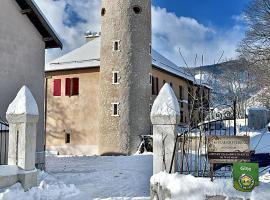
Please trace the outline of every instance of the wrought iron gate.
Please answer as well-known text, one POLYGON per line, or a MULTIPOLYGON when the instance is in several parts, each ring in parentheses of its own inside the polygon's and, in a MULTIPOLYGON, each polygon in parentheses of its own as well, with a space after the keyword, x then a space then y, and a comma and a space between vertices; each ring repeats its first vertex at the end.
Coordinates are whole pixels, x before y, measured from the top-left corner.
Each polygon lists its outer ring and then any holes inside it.
MULTIPOLYGON (((197 177, 210 177, 210 164, 208 160, 207 153, 207 136, 213 135, 218 136, 231 136, 236 135, 236 115, 234 107, 230 107, 220 112, 211 112, 206 120, 202 123, 198 124, 198 126, 193 128, 189 130, 186 130, 178 134, 175 146, 174 156, 176 156, 177 163, 178 167, 178 172, 182 174, 191 174, 197 177)), ((214 169, 215 177, 222 177, 226 178, 231 176, 231 165, 216 165, 214 169)), ((173 156, 172 161, 173 163, 174 158, 173 156)), ((171 168, 172 170, 172 163, 171 168)))

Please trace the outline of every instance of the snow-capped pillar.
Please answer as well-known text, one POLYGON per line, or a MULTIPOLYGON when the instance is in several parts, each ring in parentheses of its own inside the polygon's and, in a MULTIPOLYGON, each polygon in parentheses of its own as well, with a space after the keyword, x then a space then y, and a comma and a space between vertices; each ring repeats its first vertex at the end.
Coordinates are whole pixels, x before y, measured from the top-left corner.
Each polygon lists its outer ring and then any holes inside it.
MULTIPOLYGON (((154 102, 151 112, 151 121, 153 125, 153 173, 155 174, 164 171, 169 172, 174 149, 175 142, 177 134, 177 127, 179 123, 180 119, 180 110, 179 103, 172 89, 167 82, 162 88, 159 93, 159 94, 154 102)), ((176 155, 175 157, 172 169, 173 174, 176 170, 176 155)))
POLYGON ((10 165, 17 165, 21 171, 18 175, 20 181, 23 185, 25 189, 31 188, 37 184, 37 179, 35 166, 36 144, 36 133, 37 135, 36 125, 38 121, 39 116, 38 107, 36 102, 30 90, 25 86, 23 86, 11 104, 10 104, 6 113, 6 117, 9 123, 9 140, 8 163, 10 165))

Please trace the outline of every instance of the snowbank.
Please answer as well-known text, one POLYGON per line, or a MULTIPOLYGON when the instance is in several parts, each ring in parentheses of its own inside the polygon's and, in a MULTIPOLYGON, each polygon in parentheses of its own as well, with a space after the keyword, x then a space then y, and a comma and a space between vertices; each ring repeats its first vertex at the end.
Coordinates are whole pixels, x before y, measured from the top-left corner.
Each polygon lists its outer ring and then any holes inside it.
POLYGON ((168 174, 164 172, 159 172, 161 173, 155 175, 151 177, 151 188, 162 188, 162 190, 166 194, 165 198, 173 200, 205 200, 205 196, 215 196, 219 195, 232 198, 241 198, 245 199, 249 198, 251 200, 265 200, 269 199, 270 193, 270 184, 264 183, 267 181, 259 183, 261 185, 257 187, 250 193, 245 193, 237 191, 233 187, 233 183, 232 179, 217 179, 212 183, 209 178, 196 178, 190 175, 168 174))
POLYGON ((46 199, 50 200, 65 199, 69 197, 75 196, 79 194, 79 190, 73 185, 67 185, 62 182, 57 181, 54 177, 44 172, 39 172, 38 177, 39 186, 31 189, 29 191, 25 192, 20 183, 18 183, 12 186, 7 189, 4 189, 0 190, 0 200, 48 200, 46 199))

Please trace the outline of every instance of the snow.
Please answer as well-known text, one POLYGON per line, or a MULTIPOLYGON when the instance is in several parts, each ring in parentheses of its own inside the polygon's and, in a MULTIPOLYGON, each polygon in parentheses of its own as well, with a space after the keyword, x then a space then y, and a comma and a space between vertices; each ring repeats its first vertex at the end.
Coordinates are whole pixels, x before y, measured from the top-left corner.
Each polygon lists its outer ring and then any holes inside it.
POLYGON ((21 185, 21 184, 18 183, 6 189, 1 189, 0 192, 0 200, 46 200, 44 199, 52 200, 65 199, 70 198, 79 194, 79 190, 72 184, 68 185, 62 182, 57 180, 56 178, 49 174, 48 173, 39 171, 38 176, 38 183, 39 183, 38 187, 35 187, 25 192, 21 185))
POLYGON ((9 115, 17 115, 24 114, 35 115, 39 115, 38 107, 36 101, 33 96, 31 92, 27 86, 23 86, 20 90, 15 98, 9 106, 7 111, 6 114, 9 115))
POLYGON ((163 87, 161 89, 158 96, 157 97, 154 102, 151 112, 151 116, 176 116, 176 115, 180 116, 180 110, 179 103, 177 99, 173 90, 168 83, 165 83, 163 87))
MULTIPOLYGON (((94 67, 100 67, 100 53, 101 37, 98 37, 91 41, 90 41, 78 48, 53 61, 45 66, 45 71, 53 71, 71 69, 76 69, 94 67)), ((194 77, 183 69, 178 66, 157 52, 158 51, 152 50, 152 64, 156 67, 192 81, 194 81, 194 77)))
POLYGON ((250 200, 265 200, 269 199, 270 191, 270 184, 266 184, 268 180, 263 179, 267 176, 269 179, 269 173, 263 174, 260 178, 260 182, 261 180, 260 186, 256 187, 252 192, 246 193, 240 192, 234 189, 232 179, 216 179, 212 183, 209 178, 196 178, 190 175, 168 174, 164 172, 159 172, 161 173, 155 175, 151 177, 151 184, 160 184, 163 189, 170 191, 172 195, 171 200, 205 200, 206 195, 209 196, 213 196, 220 195, 228 197, 243 198, 250 198, 250 200))
POLYGON ((85 156, 50 156, 46 157, 46 168, 47 172, 38 172, 38 187, 33 188, 29 191, 25 192, 19 183, 9 188, 0 190, 0 200, 46 200, 59 200, 63 199, 68 200, 89 200, 93 199, 124 200, 148 200, 150 195, 150 178, 152 175, 152 155, 142 155, 138 156, 115 156, 117 157, 85 156))
POLYGON ((59 180, 68 184, 74 184, 80 191, 79 195, 69 198, 73 200, 96 199, 136 199, 141 200, 148 199, 149 195, 150 179, 152 175, 152 155, 142 155, 138 156, 126 156, 106 157, 94 156, 90 157, 84 156, 67 157, 51 156, 46 158, 47 167, 47 171, 59 180))

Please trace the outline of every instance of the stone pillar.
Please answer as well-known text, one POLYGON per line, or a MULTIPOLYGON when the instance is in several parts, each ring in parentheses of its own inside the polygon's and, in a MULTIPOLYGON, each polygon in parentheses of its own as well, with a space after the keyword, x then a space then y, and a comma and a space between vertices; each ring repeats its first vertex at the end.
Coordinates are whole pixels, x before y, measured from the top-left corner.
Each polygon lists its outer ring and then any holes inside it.
MULTIPOLYGON (((153 125, 153 173, 155 174, 164 171, 169 172, 174 149, 175 142, 177 134, 177 127, 179 123, 180 119, 180 112, 179 103, 172 89, 167 82, 162 88, 158 96, 154 102, 151 112, 151 121, 153 125)), ((176 172, 176 155, 173 164, 172 173, 176 172)))
POLYGON ((23 185, 25 189, 31 188, 37 184, 37 179, 35 166, 36 144, 36 137, 37 131, 36 125, 38 121, 39 116, 38 107, 36 102, 30 90, 25 86, 23 86, 13 101, 9 106, 6 115, 6 117, 9 123, 9 142, 8 161, 8 165, 17 165, 19 169, 18 179, 23 185))

